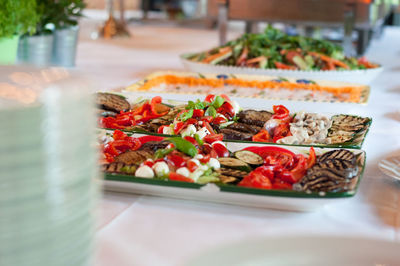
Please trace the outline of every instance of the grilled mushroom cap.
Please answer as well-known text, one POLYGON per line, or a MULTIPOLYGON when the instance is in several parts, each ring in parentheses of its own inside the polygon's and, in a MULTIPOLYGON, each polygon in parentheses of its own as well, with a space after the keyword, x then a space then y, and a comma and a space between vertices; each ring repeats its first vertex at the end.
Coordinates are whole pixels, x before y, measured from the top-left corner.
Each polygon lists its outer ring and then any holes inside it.
POLYGON ((109 93, 104 93, 98 92, 100 93, 96 93, 96 103, 99 107, 100 108, 105 110, 119 113, 121 111, 128 111, 131 107, 128 101, 123 97, 115 94, 109 93))

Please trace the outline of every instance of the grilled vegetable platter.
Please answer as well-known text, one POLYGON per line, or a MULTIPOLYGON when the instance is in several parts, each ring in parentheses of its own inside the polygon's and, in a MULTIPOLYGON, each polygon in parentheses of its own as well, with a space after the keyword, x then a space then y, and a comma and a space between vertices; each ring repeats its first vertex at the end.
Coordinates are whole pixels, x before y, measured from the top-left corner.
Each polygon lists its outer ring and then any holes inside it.
POLYGON ((210 139, 203 141, 190 136, 180 137, 167 137, 125 133, 119 130, 111 131, 103 130, 99 135, 99 142, 102 152, 101 164, 102 170, 106 175, 105 180, 106 188, 112 190, 214 201, 253 206, 300 210, 308 210, 336 199, 350 197, 355 194, 364 169, 365 155, 363 151, 352 149, 327 149, 308 147, 288 147, 226 142, 210 139), (317 199, 326 201, 312 202, 317 199))
POLYGON ((221 46, 213 48, 203 52, 189 53, 183 54, 181 57, 186 68, 192 71, 226 73, 266 74, 281 73, 287 73, 287 75, 296 76, 301 75, 305 78, 311 78, 315 74, 329 80, 341 80, 357 82, 362 81, 369 83, 373 78, 379 74, 382 68, 379 64, 371 62, 364 57, 359 58, 351 57, 346 57, 341 46, 328 41, 300 36, 291 36, 286 34, 275 28, 267 27, 263 33, 256 33, 246 34, 221 46))
POLYGON ((228 141, 242 141, 252 143, 270 143, 286 145, 306 145, 310 146, 360 148, 368 131, 371 122, 371 118, 342 114, 332 116, 316 113, 308 113, 303 111, 291 112, 283 105, 276 105, 270 106, 270 110, 260 110, 242 109, 237 102, 232 100, 227 95, 208 95, 205 99, 192 101, 178 105, 170 105, 163 103, 162 98, 158 96, 131 105, 123 96, 109 93, 97 93, 97 100, 99 111, 99 126, 108 129, 116 129, 133 132, 145 132, 149 134, 175 136, 189 136, 201 141, 221 140, 228 141))

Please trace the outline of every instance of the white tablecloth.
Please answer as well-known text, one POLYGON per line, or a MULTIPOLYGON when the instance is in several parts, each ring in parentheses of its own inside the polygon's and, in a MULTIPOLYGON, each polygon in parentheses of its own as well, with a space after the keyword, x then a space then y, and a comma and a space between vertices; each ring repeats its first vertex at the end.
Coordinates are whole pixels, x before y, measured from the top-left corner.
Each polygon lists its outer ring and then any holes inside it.
MULTIPOLYGON (((355 113, 373 117, 373 124, 363 147, 367 154, 367 166, 357 196, 337 204, 332 204, 312 213, 296 213, 172 199, 105 192, 101 200, 96 238, 97 244, 96 265, 117 265, 121 266, 136 265, 175 265, 184 263, 189 258, 205 250, 221 244, 256 236, 289 235, 307 235, 311 234, 330 235, 371 236, 400 242, 400 184, 380 172, 377 165, 382 158, 400 149, 400 28, 387 28, 380 40, 374 40, 367 54, 370 60, 382 63, 386 69, 372 85, 372 91, 368 106, 353 105, 346 110, 337 110, 334 104, 327 104, 326 111, 355 113)), ((179 54, 183 52, 202 50, 217 44, 217 32, 207 30, 177 29, 149 26, 138 26, 130 28, 133 34, 132 40, 102 41, 94 41, 86 38, 87 33, 83 30, 78 52, 78 70, 96 79, 99 83, 98 89, 107 89, 127 85, 133 81, 155 70, 180 69, 179 54)))

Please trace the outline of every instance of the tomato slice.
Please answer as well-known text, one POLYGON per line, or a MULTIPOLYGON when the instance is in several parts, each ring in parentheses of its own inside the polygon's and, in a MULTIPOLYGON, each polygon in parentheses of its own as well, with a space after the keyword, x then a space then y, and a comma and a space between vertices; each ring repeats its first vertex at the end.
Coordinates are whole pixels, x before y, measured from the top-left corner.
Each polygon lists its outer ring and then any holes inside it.
POLYGON ((212 122, 214 118, 211 116, 205 116, 201 118, 201 121, 205 122, 210 123, 212 122))
POLYGON ((147 159, 146 162, 145 160, 143 164, 150 167, 154 167, 152 166, 156 163, 154 162, 150 159, 147 159))
POLYGON ((222 114, 227 117, 233 117, 235 115, 235 111, 234 108, 230 102, 226 101, 225 101, 221 107, 217 109, 217 112, 222 114))
POLYGON ((179 134, 179 133, 184 127, 185 123, 180 121, 179 121, 177 122, 176 122, 173 129, 175 134, 179 134))
POLYGON ((189 182, 192 183, 195 181, 193 180, 192 179, 176 173, 174 172, 170 172, 169 175, 169 179, 175 181, 189 182))
POLYGON ((184 139, 188 141, 193 144, 193 145, 198 146, 198 144, 195 138, 194 138, 190 136, 185 136, 184 139))
POLYGON ((187 164, 187 168, 188 168, 190 172, 194 172, 197 168, 198 169, 199 166, 193 161, 191 160, 189 160, 185 163, 187 164))
POLYGON ((217 153, 218 157, 229 157, 230 154, 229 151, 223 144, 219 143, 214 143, 213 142, 212 147, 215 151, 217 153))
POLYGON ((213 124, 219 125, 220 124, 227 122, 227 119, 223 117, 219 116, 220 117, 216 117, 213 121, 213 124))
POLYGON ((231 99, 229 98, 230 97, 225 94, 220 94, 220 98, 221 97, 227 102, 231 102, 231 99))
POLYGON ((203 121, 203 123, 206 128, 211 134, 211 135, 215 135, 215 133, 213 129, 209 123, 205 121, 203 121))
POLYGON ((199 117, 203 117, 205 112, 203 109, 194 109, 193 112, 193 117, 197 118, 199 117))
POLYGON ((210 154, 206 154, 208 155, 203 155, 203 158, 199 159, 200 162, 204 164, 209 162, 210 158, 211 158, 210 154))
POLYGON ((136 138, 141 142, 142 146, 143 144, 151 141, 161 141, 165 138, 164 137, 158 136, 145 135, 147 136, 143 136, 136 138))
POLYGON ((171 163, 173 165, 178 168, 185 166, 186 163, 184 158, 178 155, 174 154, 169 154, 167 157, 167 161, 171 163))
POLYGON ((212 102, 214 101, 215 97, 215 95, 214 94, 211 94, 207 95, 204 101, 207 102, 211 103, 212 102))
POLYGON ((267 189, 271 189, 272 188, 272 184, 269 178, 263 174, 255 170, 243 178, 241 182, 237 185, 239 186, 255 188, 267 189))
POLYGON ((223 134, 210 134, 206 135, 203 139, 203 141, 205 141, 207 143, 211 144, 216 141, 222 141, 223 139, 223 134))

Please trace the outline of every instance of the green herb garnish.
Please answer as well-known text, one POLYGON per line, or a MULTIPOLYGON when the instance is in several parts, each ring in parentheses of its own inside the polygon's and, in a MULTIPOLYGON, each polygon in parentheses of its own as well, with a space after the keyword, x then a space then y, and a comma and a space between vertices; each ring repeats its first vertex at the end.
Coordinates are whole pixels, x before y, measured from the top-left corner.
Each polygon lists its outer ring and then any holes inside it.
POLYGON ((155 156, 156 159, 160 159, 163 158, 174 150, 174 148, 171 148, 167 149, 161 149, 156 151, 154 156, 155 156))
POLYGON ((172 142, 175 146, 176 149, 192 157, 194 157, 198 152, 196 147, 190 142, 186 140, 179 137, 171 137, 173 138, 168 138, 165 140, 172 142))

